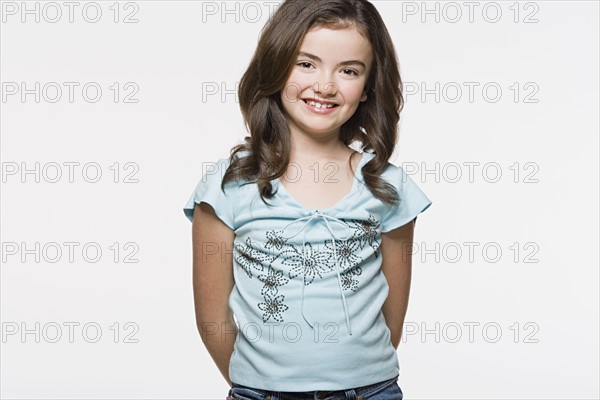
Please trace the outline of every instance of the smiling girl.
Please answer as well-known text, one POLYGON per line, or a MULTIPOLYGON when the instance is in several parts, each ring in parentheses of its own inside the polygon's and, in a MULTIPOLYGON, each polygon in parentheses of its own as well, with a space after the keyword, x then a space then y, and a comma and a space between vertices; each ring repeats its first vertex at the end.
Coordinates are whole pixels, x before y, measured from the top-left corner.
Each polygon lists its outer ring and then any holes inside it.
POLYGON ((393 43, 378 11, 367 0, 286 0, 280 5, 263 30, 253 58, 239 85, 240 106, 250 135, 202 177, 183 210, 192 223, 194 286, 197 325, 208 351, 231 387, 228 398, 271 400, 300 399, 352 399, 375 400, 402 399, 397 352, 409 299, 413 234, 417 215, 433 204, 404 171, 388 161, 396 146, 399 115, 403 105, 402 84, 393 43), (360 152, 349 146, 358 142, 360 152))

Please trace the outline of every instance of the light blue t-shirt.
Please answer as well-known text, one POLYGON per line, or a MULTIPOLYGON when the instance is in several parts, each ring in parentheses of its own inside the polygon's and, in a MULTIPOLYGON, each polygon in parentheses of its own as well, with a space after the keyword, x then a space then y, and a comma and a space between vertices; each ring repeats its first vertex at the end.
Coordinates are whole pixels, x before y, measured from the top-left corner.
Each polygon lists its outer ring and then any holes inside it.
POLYGON ((195 203, 205 202, 211 205, 219 218, 235 232, 233 251, 233 273, 235 282, 228 304, 235 316, 239 329, 229 367, 230 380, 235 383, 263 390, 286 391, 337 390, 368 385, 395 377, 399 374, 399 362, 381 309, 390 289, 381 268, 381 232, 388 232, 409 222, 433 203, 428 198, 402 168, 389 163, 382 175, 399 192, 400 204, 393 207, 376 198, 362 182, 361 167, 375 156, 371 153, 364 152, 356 173, 351 191, 330 208, 318 210, 307 209, 298 202, 277 179, 271 181, 276 195, 265 204, 260 198, 257 184, 240 180, 227 182, 224 194, 219 186, 230 161, 226 158, 220 159, 205 172, 184 208, 185 215, 192 221, 195 203))

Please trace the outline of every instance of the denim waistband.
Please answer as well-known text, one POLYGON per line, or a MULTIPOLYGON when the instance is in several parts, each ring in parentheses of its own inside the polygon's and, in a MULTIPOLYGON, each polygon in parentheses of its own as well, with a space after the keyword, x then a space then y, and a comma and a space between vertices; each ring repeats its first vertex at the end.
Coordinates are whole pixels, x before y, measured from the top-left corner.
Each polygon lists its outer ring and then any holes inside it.
POLYGON ((383 389, 394 383, 399 379, 399 374, 396 377, 365 386, 349 388, 344 390, 336 390, 292 392, 283 391, 267 390, 253 388, 232 382, 233 386, 229 393, 230 397, 234 388, 240 388, 250 390, 256 394, 260 400, 270 400, 275 397, 279 400, 312 400, 329 398, 355 400, 361 397, 366 397, 383 389))

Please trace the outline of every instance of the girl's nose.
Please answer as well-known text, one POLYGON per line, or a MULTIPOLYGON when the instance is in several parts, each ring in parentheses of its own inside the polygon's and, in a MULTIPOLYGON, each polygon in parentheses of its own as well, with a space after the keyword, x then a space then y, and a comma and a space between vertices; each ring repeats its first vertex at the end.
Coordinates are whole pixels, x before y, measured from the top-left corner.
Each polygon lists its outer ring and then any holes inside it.
POLYGON ((333 95, 337 94, 339 88, 338 87, 337 83, 334 81, 328 81, 330 82, 326 82, 323 87, 324 91, 324 94, 333 95))
POLYGON ((338 85, 332 77, 331 75, 327 74, 323 74, 319 80, 315 83, 313 88, 315 92, 324 96, 331 96, 337 94, 339 89, 338 85))

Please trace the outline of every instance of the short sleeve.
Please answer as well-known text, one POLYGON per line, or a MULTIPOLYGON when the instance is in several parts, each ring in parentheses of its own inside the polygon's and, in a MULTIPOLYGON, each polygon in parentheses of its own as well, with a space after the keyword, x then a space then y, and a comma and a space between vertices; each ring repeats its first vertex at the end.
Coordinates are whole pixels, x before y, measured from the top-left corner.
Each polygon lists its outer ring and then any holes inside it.
POLYGON ((236 193, 234 190, 235 181, 228 182, 225 186, 225 193, 221 188, 221 182, 226 170, 229 165, 229 159, 219 159, 217 162, 208 164, 202 177, 196 186, 185 206, 183 210, 186 217, 192 222, 195 205, 204 202, 210 204, 213 208, 217 216, 228 226, 233 230, 235 229, 234 222, 234 218, 233 205, 235 201, 234 197, 236 193))
POLYGON ((405 171, 400 167, 395 167, 397 168, 394 172, 394 179, 395 187, 398 192, 400 199, 399 204, 392 206, 382 219, 382 232, 388 232, 404 225, 417 217, 422 212, 429 208, 432 202, 405 171))

